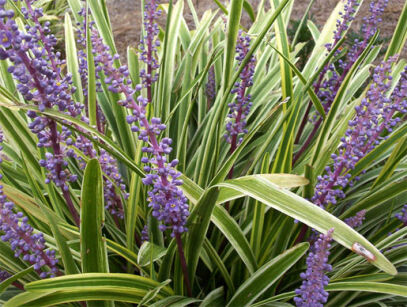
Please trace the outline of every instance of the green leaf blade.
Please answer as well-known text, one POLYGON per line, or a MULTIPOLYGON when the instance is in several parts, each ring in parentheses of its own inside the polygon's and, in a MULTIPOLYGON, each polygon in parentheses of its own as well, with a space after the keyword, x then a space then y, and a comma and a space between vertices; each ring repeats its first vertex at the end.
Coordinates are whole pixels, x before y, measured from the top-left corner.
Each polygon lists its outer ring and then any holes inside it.
POLYGON ((295 194, 285 190, 275 185, 260 175, 256 175, 227 181, 219 184, 216 186, 237 190, 247 196, 252 197, 261 202, 287 215, 304 223, 322 233, 326 233, 329 229, 334 228, 333 239, 348 249, 352 249, 353 244, 357 243, 361 244, 377 258, 371 263, 387 273, 393 275, 398 274, 394 266, 377 248, 361 235, 342 221, 315 205, 295 194))
POLYGON ((80 228, 82 269, 83 273, 98 272, 108 273, 109 271, 107 260, 106 246, 105 240, 102 236, 102 229, 104 221, 104 206, 102 174, 99 162, 95 159, 91 159, 86 167, 82 187, 81 223, 80 228))
POLYGON ((248 306, 258 298, 263 293, 303 256, 309 247, 309 243, 301 243, 286 251, 263 266, 240 286, 237 290, 235 294, 229 302, 227 307, 240 306, 248 306))

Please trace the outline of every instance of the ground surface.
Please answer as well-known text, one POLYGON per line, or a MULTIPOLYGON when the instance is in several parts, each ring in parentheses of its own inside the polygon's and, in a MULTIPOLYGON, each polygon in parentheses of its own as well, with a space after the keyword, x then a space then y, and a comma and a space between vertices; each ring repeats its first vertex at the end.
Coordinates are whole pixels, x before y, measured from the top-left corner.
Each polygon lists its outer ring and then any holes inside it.
MULTIPOLYGON (((140 4, 141 0, 106 0, 108 6, 117 46, 123 56, 128 45, 136 45, 139 39, 140 27, 140 4)), ((384 14, 383 21, 380 26, 382 38, 390 37, 396 25, 405 0, 389 0, 389 4, 384 14)), ((323 25, 332 10, 335 6, 338 0, 315 0, 314 4, 311 10, 311 15, 314 21, 319 25, 323 25)), ((215 10, 217 6, 213 0, 192 0, 199 14, 210 8, 215 10)), ((295 0, 292 17, 294 19, 300 19, 308 4, 309 0, 295 0)), ((359 28, 362 20, 363 15, 367 14, 370 1, 365 0, 354 26, 355 30, 359 28)), ((253 7, 256 7, 260 0, 249 0, 253 7)), ((187 20, 192 20, 190 15, 187 11, 185 14, 187 20)), ((247 16, 244 16, 245 22, 249 22, 247 16)), ((404 51, 402 56, 406 56, 406 51, 404 51)))

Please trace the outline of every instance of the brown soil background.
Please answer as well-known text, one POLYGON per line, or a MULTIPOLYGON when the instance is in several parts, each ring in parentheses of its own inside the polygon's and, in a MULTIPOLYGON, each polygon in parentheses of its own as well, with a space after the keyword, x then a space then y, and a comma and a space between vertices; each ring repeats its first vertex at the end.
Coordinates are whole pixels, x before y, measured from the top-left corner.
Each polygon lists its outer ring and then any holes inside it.
MULTIPOLYGON (((125 57, 127 45, 135 46, 139 40, 141 24, 140 9, 140 0, 107 0, 107 4, 110 16, 116 43, 120 54, 125 57)), ((389 3, 382 17, 383 21, 380 25, 381 37, 386 39, 390 39, 396 25, 404 4, 405 0, 389 0, 389 3)), ((320 28, 325 22, 339 0, 316 0, 311 10, 311 18, 320 28)), ((208 9, 218 9, 216 3, 212 0, 192 0, 200 17, 204 11, 208 9)), ((300 20, 309 2, 308 0, 295 0, 292 15, 292 20, 300 20)), ((363 16, 367 15, 370 1, 365 0, 352 27, 357 31, 360 27, 363 16)), ((191 14, 185 9, 185 17, 188 22, 192 21, 191 14)), ((250 4, 256 8, 260 0, 249 0, 250 4)), ((248 25, 249 21, 248 16, 243 16, 243 22, 248 25)), ((403 53, 403 57, 407 57, 406 46, 403 53)))

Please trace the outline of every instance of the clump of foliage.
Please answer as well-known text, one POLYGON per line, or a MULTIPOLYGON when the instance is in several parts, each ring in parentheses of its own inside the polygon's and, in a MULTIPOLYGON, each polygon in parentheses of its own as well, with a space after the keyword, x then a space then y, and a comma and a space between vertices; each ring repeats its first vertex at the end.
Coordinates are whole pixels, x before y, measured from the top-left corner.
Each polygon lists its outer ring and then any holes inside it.
POLYGON ((194 18, 194 27, 183 19, 184 1, 164 3, 157 0, 142 0, 143 30, 138 48, 128 48, 126 65, 118 56, 104 2, 72 0, 66 1, 0 0, 0 138, 1 146, 0 225, 0 299, 5 306, 87 305, 92 306, 289 306, 359 306, 377 302, 394 307, 407 304, 406 255, 407 138, 407 64, 398 56, 407 38, 407 4, 385 54, 378 44, 378 31, 387 0, 373 0, 364 21, 360 38, 347 47, 342 48, 361 3, 355 0, 340 1, 321 32, 305 16, 290 37, 288 24, 293 0, 270 1, 271 9, 267 11, 263 0, 255 12, 247 1, 237 0, 222 8, 223 16, 208 10, 200 19, 190 1, 186 2, 194 18), (239 22, 245 9, 254 22, 245 32, 239 22), (161 30, 156 21, 165 17, 167 25, 161 30), (63 27, 65 36, 54 35, 63 27))

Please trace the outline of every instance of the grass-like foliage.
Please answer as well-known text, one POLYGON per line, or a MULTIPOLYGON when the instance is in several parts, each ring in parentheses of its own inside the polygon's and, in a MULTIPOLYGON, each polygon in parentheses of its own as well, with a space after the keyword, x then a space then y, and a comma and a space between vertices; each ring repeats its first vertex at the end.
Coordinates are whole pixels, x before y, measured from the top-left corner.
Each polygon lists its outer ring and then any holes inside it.
POLYGON ((369 12, 360 12, 361 0, 341 0, 321 30, 307 17, 311 5, 291 32, 290 16, 294 0, 262 0, 256 9, 246 0, 233 0, 225 7, 218 0, 219 10, 198 15, 191 1, 142 0, 143 20, 133 20, 143 25, 140 42, 120 58, 116 49, 105 1, 91 0, 44 1, 26 0, 0 0, 0 137, 1 146, 0 227, 0 303, 7 307, 24 306, 263 306, 406 306, 407 298, 407 62, 399 56, 407 38, 407 4, 403 10, 388 46, 379 45, 378 34, 386 0, 373 0, 369 12), (361 34, 349 44, 348 33, 356 14, 365 14, 361 34), (248 29, 240 21, 244 12, 253 19, 248 29), (189 24, 183 17, 188 9, 194 19, 189 24))

